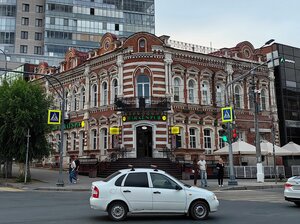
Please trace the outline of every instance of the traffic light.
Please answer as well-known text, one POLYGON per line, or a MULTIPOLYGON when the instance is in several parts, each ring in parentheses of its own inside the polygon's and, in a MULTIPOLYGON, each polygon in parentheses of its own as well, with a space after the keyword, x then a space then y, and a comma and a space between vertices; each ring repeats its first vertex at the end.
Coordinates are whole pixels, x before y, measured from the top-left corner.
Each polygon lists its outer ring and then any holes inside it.
POLYGON ((232 133, 232 142, 234 142, 238 140, 238 136, 235 128, 234 130, 233 128, 232 133))
POLYGON ((228 136, 226 124, 225 126, 223 123, 222 128, 223 129, 219 130, 219 135, 222 139, 224 142, 228 142, 228 136))

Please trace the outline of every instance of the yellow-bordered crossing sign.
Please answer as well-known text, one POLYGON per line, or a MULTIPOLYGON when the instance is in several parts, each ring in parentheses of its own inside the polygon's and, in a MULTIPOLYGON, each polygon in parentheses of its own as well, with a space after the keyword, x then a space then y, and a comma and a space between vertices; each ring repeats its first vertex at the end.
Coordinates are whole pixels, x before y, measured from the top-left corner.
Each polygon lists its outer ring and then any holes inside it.
POLYGON ((223 107, 225 108, 221 108, 222 118, 222 122, 224 123, 228 122, 232 122, 233 120, 233 112, 232 107, 223 107))
POLYGON ((61 124, 61 110, 48 110, 48 124, 58 125, 61 124))

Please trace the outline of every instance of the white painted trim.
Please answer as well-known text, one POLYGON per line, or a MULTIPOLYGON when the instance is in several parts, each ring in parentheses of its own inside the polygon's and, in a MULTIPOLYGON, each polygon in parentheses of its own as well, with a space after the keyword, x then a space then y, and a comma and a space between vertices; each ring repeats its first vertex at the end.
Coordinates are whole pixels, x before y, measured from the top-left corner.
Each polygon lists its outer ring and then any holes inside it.
POLYGON ((155 62, 142 61, 140 62, 125 63, 124 65, 124 68, 127 67, 134 65, 134 66, 137 65, 135 66, 146 65, 159 65, 164 66, 164 63, 159 62, 155 62))

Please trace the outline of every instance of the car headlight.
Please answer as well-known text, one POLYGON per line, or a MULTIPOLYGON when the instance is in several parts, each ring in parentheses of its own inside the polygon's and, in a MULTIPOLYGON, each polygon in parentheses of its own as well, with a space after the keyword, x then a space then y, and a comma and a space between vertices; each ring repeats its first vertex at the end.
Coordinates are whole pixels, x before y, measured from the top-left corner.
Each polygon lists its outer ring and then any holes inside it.
POLYGON ((214 194, 213 193, 212 198, 213 200, 217 200, 217 196, 214 194))

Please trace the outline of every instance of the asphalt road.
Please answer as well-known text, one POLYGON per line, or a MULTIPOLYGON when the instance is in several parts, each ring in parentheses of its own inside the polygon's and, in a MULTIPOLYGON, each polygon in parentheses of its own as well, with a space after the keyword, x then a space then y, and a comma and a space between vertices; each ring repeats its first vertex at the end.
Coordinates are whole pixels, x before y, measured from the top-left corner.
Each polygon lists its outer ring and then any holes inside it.
MULTIPOLYGON (((47 224, 58 223, 70 224, 111 223, 106 213, 90 209, 89 204, 89 192, 48 192, 32 191, 24 192, 6 188, 0 188, 0 224, 7 224, 28 223, 32 224, 39 223, 47 224)), ((200 223, 244 224, 251 223, 255 224, 264 223, 280 224, 285 223, 298 223, 300 216, 300 208, 291 203, 283 201, 282 190, 276 189, 271 190, 251 191, 234 191, 216 192, 221 203, 219 211, 210 215, 209 219, 200 223)), ((150 223, 154 224, 167 223, 199 223, 184 216, 166 215, 162 216, 152 215, 143 216, 143 215, 128 216, 128 219, 123 223, 150 223)))

